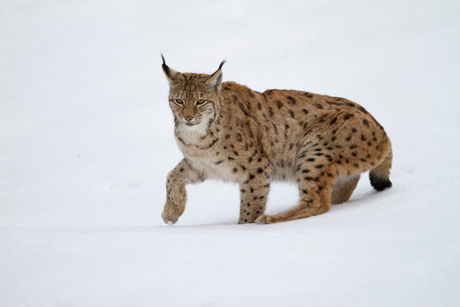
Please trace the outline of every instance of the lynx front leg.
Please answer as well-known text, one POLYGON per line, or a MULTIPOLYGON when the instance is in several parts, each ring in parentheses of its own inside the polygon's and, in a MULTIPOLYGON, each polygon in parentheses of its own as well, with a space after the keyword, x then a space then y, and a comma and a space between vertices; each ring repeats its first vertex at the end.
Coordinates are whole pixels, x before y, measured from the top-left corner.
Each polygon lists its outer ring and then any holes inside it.
POLYGON ((185 185, 188 184, 203 181, 205 178, 190 166, 188 162, 184 159, 168 174, 166 186, 167 192, 167 197, 163 212, 162 213, 162 217, 165 223, 171 222, 176 223, 178 219, 182 214, 184 212, 187 199, 185 185))
POLYGON ((260 173, 250 174, 248 178, 245 182, 240 183, 240 195, 241 199, 240 208, 240 213, 239 224, 250 223, 254 223, 258 217, 262 215, 265 211, 267 198, 270 188, 270 181, 268 172, 263 172, 261 168, 259 172, 260 173))

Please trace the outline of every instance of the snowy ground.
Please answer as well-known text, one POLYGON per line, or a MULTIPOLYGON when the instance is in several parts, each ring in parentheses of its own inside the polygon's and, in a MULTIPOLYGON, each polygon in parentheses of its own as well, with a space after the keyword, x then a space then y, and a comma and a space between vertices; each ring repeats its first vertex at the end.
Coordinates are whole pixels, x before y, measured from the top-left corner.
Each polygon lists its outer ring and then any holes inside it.
MULTIPOLYGON (((227 1, 207 1, 1 0, 0 11, 0 306, 460 306, 460 163, 458 157, 460 150, 460 5, 458 1, 227 1), (290 88, 350 98, 366 107, 386 128, 394 148, 393 189, 379 193, 373 192, 365 175, 350 201, 321 216, 275 225, 238 225, 238 187, 213 181, 190 187, 188 207, 175 227, 164 226, 160 217, 165 198, 165 177, 182 157, 172 137, 172 117, 166 100, 168 85, 160 68, 162 51, 171 67, 180 71, 213 72, 225 57, 224 80, 237 81, 259 91, 269 88, 290 88)), ((269 199, 268 213, 275 213, 295 205, 297 198, 295 185, 275 184, 269 199)))

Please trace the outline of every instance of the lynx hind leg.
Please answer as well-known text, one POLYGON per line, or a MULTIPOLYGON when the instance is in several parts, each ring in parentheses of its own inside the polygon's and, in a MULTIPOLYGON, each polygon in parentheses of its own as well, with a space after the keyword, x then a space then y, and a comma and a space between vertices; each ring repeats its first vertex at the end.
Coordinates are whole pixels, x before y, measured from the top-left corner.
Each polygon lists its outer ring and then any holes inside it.
POLYGON ((265 224, 289 221, 297 219, 305 218, 323 213, 329 211, 331 206, 331 195, 334 182, 336 178, 335 171, 330 163, 326 160, 310 158, 302 164, 297 173, 300 200, 298 205, 288 210, 272 216, 266 215, 262 215, 255 221, 260 224, 265 224))
POLYGON ((387 156, 380 165, 373 169, 369 171, 369 176, 370 182, 373 188, 378 191, 381 191, 385 189, 390 188, 392 184, 389 178, 390 172, 392 166, 392 162, 393 156, 391 148, 387 156))
POLYGON ((360 178, 360 173, 347 176, 342 175, 338 178, 333 187, 331 198, 331 204, 340 204, 348 201, 356 187, 358 183, 360 178))

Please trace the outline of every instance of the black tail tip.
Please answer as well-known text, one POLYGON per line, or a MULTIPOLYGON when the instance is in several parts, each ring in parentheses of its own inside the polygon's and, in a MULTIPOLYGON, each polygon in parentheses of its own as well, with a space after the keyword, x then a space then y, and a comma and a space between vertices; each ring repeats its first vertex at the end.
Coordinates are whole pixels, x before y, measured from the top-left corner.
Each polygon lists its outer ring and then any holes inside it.
POLYGON ((376 178, 371 176, 370 179, 371 184, 373 188, 377 191, 382 191, 386 189, 388 189, 392 187, 392 182, 388 179, 376 178))

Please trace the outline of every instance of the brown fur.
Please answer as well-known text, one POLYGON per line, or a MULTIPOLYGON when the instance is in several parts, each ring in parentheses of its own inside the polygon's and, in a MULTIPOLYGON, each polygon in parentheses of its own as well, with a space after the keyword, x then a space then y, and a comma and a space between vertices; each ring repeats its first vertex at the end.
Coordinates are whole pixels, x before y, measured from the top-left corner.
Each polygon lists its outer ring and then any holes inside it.
POLYGON ((167 199, 162 216, 165 222, 175 223, 184 211, 186 202, 185 184, 199 182, 209 178, 218 178, 239 183, 241 199, 239 223, 274 223, 309 217, 326 212, 330 209, 331 203, 341 203, 349 199, 358 182, 360 173, 370 170, 370 182, 376 190, 382 190, 391 186, 389 179, 392 158, 391 143, 382 126, 361 106, 346 99, 292 90, 270 90, 260 93, 233 82, 221 83, 222 77, 221 66, 213 75, 175 72, 163 63, 163 69, 170 84, 169 98, 175 121, 175 139, 185 158, 169 174, 167 180, 167 199), (300 200, 297 206, 273 216, 264 215, 270 183, 275 180, 289 180, 298 183, 300 200))

